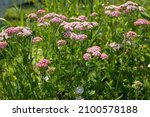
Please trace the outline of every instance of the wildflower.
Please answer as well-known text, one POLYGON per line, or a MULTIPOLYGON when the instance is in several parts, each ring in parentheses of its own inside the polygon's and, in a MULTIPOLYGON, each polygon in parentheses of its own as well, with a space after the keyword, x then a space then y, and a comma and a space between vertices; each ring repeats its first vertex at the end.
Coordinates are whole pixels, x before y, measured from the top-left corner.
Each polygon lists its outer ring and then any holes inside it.
POLYGON ((111 16, 111 11, 110 10, 106 10, 105 13, 106 15, 111 16))
POLYGON ((45 21, 44 22, 38 23, 39 28, 41 26, 49 26, 49 23, 45 21))
POLYGON ((102 53, 100 56, 100 57, 103 61, 104 59, 108 59, 108 55, 106 53, 102 53))
POLYGON ((133 85, 131 86, 135 89, 139 89, 138 90, 142 88, 143 85, 144 84, 139 81, 134 81, 133 85))
POLYGON ((3 30, 0 34, 0 41, 2 41, 2 40, 10 38, 10 36, 8 36, 8 34, 4 31, 3 30))
POLYGON ((71 31, 68 31, 64 32, 64 38, 68 38, 71 37, 71 33, 72 35, 71 31))
POLYGON ((56 17, 55 17, 50 20, 52 23, 60 23, 64 21, 60 18, 56 17))
POLYGON ((49 76, 45 76, 44 79, 46 81, 48 81, 50 77, 49 76))
POLYGON ((100 56, 101 55, 100 51, 100 47, 98 46, 93 46, 89 48, 88 47, 87 52, 88 52, 92 54, 94 56, 100 56))
POLYGON ((136 37, 137 35, 137 33, 133 31, 129 31, 129 33, 128 31, 126 35, 128 39, 132 39, 136 37))
POLYGON ((144 25, 149 25, 150 23, 150 21, 143 19, 139 18, 141 19, 137 19, 134 23, 135 26, 144 25))
POLYGON ((138 9, 138 7, 137 6, 129 5, 126 7, 127 12, 128 11, 134 11, 138 9))
POLYGON ((63 20, 67 20, 68 18, 65 16, 61 14, 56 14, 56 16, 63 20))
POLYGON ((77 35, 76 35, 74 39, 77 40, 83 41, 84 40, 87 38, 87 35, 83 34, 79 34, 77 35))
POLYGON ((41 59, 37 64, 36 66, 39 68, 48 67, 48 65, 52 62, 46 59, 41 59))
POLYGON ((67 41, 65 40, 58 40, 57 43, 58 48, 59 47, 67 44, 67 41))
POLYGON ((80 15, 82 16, 78 16, 79 19, 83 21, 87 21, 88 20, 86 16, 80 15))
POLYGON ((45 19, 50 19, 55 17, 56 15, 56 13, 49 13, 45 15, 42 17, 45 19))
POLYGON ((8 44, 8 43, 4 41, 0 41, 0 49, 5 48, 8 44))
POLYGON ((37 14, 33 13, 30 13, 27 17, 30 19, 37 19, 38 17, 37 18, 37 14))
POLYGON ((76 89, 76 94, 82 94, 84 92, 84 88, 82 86, 78 86, 76 89))
POLYGON ((113 11, 112 13, 111 11, 111 16, 114 17, 118 17, 122 14, 121 13, 120 11, 113 11))
POLYGON ((149 63, 147 67, 150 68, 150 64, 149 63))
POLYGON ((9 35, 7 36, 12 36, 15 32, 14 31, 14 27, 10 27, 6 29, 5 28, 5 32, 9 35))
POLYGON ((35 43, 39 42, 43 40, 41 37, 34 37, 32 41, 34 43, 35 43))
POLYGON ((43 9, 39 9, 36 13, 37 15, 41 14, 45 14, 47 12, 43 9))
POLYGON ((89 61, 91 58, 91 54, 87 53, 86 52, 83 56, 83 58, 85 61, 89 61))
POLYGON ((138 9, 140 12, 144 12, 145 10, 145 8, 140 6, 139 5, 138 9))
POLYGON ((98 15, 96 12, 94 12, 89 16, 94 17, 98 15))
POLYGON ((118 50, 123 47, 122 46, 121 44, 118 44, 114 42, 112 43, 110 43, 109 46, 114 49, 118 50))
POLYGON ((37 19, 37 22, 41 23, 45 22, 45 21, 44 17, 41 17, 37 19))
POLYGON ((25 27, 27 28, 23 28, 21 32, 20 30, 19 34, 18 32, 17 35, 22 36, 29 36, 33 33, 32 32, 29 28, 25 27))

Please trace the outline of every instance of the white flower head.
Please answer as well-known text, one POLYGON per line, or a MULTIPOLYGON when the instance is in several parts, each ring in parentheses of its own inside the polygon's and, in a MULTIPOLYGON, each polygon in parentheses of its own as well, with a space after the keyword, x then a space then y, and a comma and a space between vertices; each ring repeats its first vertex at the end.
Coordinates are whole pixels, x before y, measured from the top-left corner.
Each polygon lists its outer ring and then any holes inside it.
POLYGON ((82 86, 78 86, 76 89, 76 93, 78 94, 82 94, 84 92, 84 88, 82 86))

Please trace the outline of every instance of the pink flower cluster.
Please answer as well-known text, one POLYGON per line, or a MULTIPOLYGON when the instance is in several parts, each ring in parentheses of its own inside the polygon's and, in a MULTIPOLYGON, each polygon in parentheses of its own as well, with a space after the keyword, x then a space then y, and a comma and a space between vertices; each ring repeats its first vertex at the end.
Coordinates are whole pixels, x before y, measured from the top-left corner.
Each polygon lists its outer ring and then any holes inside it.
POLYGON ((140 19, 137 19, 134 23, 135 26, 144 25, 150 25, 150 21, 144 19, 138 18, 140 19))
POLYGON ((59 47, 67 44, 67 41, 65 40, 58 40, 57 43, 58 48, 59 47))
POLYGON ((2 40, 10 38, 14 35, 23 36, 30 36, 32 33, 32 31, 26 27, 16 26, 18 27, 9 27, 4 30, 1 32, 0 33, 0 40, 2 40))
POLYGON ((105 53, 101 53, 100 50, 101 52, 101 48, 98 46, 93 46, 89 48, 88 48, 86 53, 83 55, 83 59, 87 61, 89 61, 91 59, 91 55, 100 57, 102 60, 107 59, 108 59, 108 55, 105 53))
POLYGON ((43 9, 39 9, 36 13, 38 15, 45 14, 46 12, 47 11, 43 9))
POLYGON ((64 38, 70 38, 76 40, 82 41, 86 39, 87 37, 87 35, 83 34, 77 34, 73 32, 69 31, 66 31, 64 34, 64 38))
POLYGON ((49 63, 50 65, 51 63, 52 62, 46 59, 42 59, 35 65, 39 68, 43 68, 48 67, 49 63))
POLYGON ((89 22, 86 21, 82 22, 69 22, 71 23, 67 22, 62 22, 61 25, 61 27, 62 25, 65 30, 72 30, 70 31, 77 30, 82 30, 80 31, 85 30, 92 29, 94 27, 98 26, 98 23, 96 22, 89 22))
POLYGON ((0 41, 0 49, 5 48, 8 44, 8 43, 4 41, 0 41))
POLYGON ((133 31, 128 31, 126 35, 127 39, 132 39, 136 37, 137 37, 137 33, 133 31))
POLYGON ((48 26, 49 22, 53 23, 54 24, 58 24, 62 23, 62 22, 67 20, 68 18, 65 16, 61 14, 52 13, 48 13, 43 16, 38 18, 37 21, 39 23, 41 23, 37 25, 40 26, 48 26))
POLYGON ((109 16, 116 17, 122 16, 121 15, 121 13, 131 14, 129 13, 136 11, 143 12, 146 10, 144 8, 140 6, 136 3, 131 1, 127 1, 127 2, 119 6, 112 5, 108 6, 105 7, 105 14, 109 16))
POLYGON ((43 40, 41 37, 34 37, 32 40, 33 43, 35 43, 39 42, 43 40))
POLYGON ((82 15, 77 17, 73 17, 69 18, 72 20, 79 21, 87 21, 89 19, 85 16, 82 15))

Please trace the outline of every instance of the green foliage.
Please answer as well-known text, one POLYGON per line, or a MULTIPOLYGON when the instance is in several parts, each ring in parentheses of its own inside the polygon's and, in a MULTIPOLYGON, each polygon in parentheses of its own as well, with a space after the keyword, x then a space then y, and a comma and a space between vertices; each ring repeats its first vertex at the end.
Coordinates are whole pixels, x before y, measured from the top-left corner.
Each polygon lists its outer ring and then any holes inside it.
MULTIPOLYGON (((21 37, 15 34, 9 39, 5 40, 8 44, 6 48, 0 49, 0 99, 76 99, 76 97, 81 96, 85 99, 99 99, 104 100, 108 99, 113 100, 123 100, 150 99, 150 65, 150 46, 150 34, 149 36, 150 26, 134 26, 134 23, 137 19, 142 17, 149 20, 149 15, 145 13, 134 12, 130 14, 124 14, 120 17, 110 17, 104 14, 104 9, 102 4, 108 5, 115 4, 119 5, 120 4, 126 2, 126 0, 116 1, 118 0, 109 0, 105 1, 101 0, 79 0, 81 1, 73 0, 42 0, 41 3, 34 3, 37 8, 31 7, 27 9, 23 7, 17 8, 19 7, 8 9, 5 18, 10 23, 6 23, 0 30, 4 30, 4 27, 22 25, 20 26, 29 27, 32 31, 32 35, 21 37), (95 21, 99 25, 89 30, 76 30, 73 32, 80 34, 86 34, 88 38, 82 41, 78 41, 73 39, 68 38, 64 39, 63 33, 66 31, 59 24, 50 22, 50 26, 40 27, 39 28, 37 20, 27 18, 27 14, 35 12, 40 8, 44 8, 48 12, 54 12, 58 14, 63 14, 69 18, 68 22, 73 21, 70 19, 72 16, 76 17, 82 15, 87 16, 89 22, 95 21), (93 46, 101 46, 101 53, 106 53, 109 57, 103 60, 98 57, 92 56, 91 60, 85 61, 83 58, 84 53, 88 50, 86 49, 93 46), (37 63, 44 58, 51 61, 51 64, 45 68, 37 68, 37 63), (132 41, 126 40, 125 34, 131 30, 136 32, 137 36, 132 41), (67 40, 67 44, 60 47, 56 46, 59 39, 67 40), (115 49, 110 47, 109 44, 114 42, 121 45, 120 49, 115 49), (41 37, 43 40, 38 43, 32 43, 33 38, 37 36, 41 37), (80 94, 75 91, 78 86, 82 86, 84 88, 84 92, 80 94), (94 17, 89 16, 92 12, 96 12, 98 15, 94 17), (11 20, 15 18, 15 22, 11 20), (44 79, 48 77, 48 80, 44 79)), ((149 1, 145 1, 143 5, 146 9, 150 9, 145 3, 149 3, 149 1)))

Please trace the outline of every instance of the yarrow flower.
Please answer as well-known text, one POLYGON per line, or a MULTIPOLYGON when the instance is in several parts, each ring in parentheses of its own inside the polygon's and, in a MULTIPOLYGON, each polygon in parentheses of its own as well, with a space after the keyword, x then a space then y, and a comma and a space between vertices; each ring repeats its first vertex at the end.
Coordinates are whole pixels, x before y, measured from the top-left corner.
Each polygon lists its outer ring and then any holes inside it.
POLYGON ((93 46, 89 48, 88 47, 87 52, 92 54, 94 56, 100 56, 101 55, 100 51, 100 47, 98 46, 93 46))
POLYGON ((106 53, 102 53, 100 56, 100 57, 103 61, 104 59, 108 59, 108 55, 106 53))
POLYGON ((111 16, 114 17, 118 17, 122 14, 121 13, 120 11, 113 11, 112 13, 111 11, 111 16))
POLYGON ((33 13, 30 13, 27 17, 30 19, 37 19, 38 18, 37 14, 33 13))
POLYGON ((39 42, 43 40, 41 37, 34 37, 32 41, 34 43, 35 43, 39 42))
POLYGON ((52 62, 46 59, 41 59, 37 64, 36 66, 39 68, 43 68, 48 67, 49 63, 50 65, 51 63, 52 62))
POLYGON ((143 85, 144 84, 139 81, 134 81, 133 85, 131 86, 135 89, 139 89, 138 90, 142 88, 143 85))
POLYGON ((89 61, 91 58, 91 54, 87 53, 86 52, 83 56, 83 58, 85 61, 89 61))
POLYGON ((58 40, 57 43, 58 48, 59 47, 67 44, 67 41, 65 40, 58 40))
POLYGON ((137 33, 133 31, 128 31, 130 32, 127 32, 126 36, 128 39, 132 39, 136 37, 137 35, 137 33))
POLYGON ((36 13, 37 15, 44 14, 47 12, 43 9, 39 9, 36 13))
POLYGON ((134 23, 135 26, 146 25, 150 25, 150 21, 143 19, 139 18, 141 19, 137 19, 134 23))
POLYGON ((50 20, 52 23, 60 23, 64 21, 60 18, 56 17, 55 17, 50 20))
POLYGON ((29 36, 33 33, 32 32, 27 26, 26 28, 24 28, 18 33, 17 34, 17 35, 22 36, 29 36))
POLYGON ((9 44, 7 42, 3 41, 1 42, 0 40, 0 49, 4 48, 9 44))

